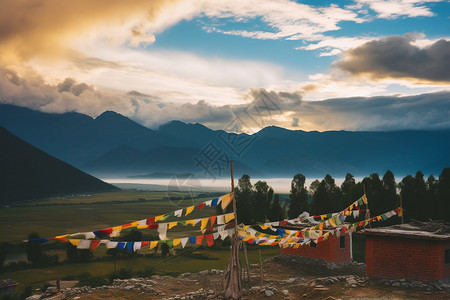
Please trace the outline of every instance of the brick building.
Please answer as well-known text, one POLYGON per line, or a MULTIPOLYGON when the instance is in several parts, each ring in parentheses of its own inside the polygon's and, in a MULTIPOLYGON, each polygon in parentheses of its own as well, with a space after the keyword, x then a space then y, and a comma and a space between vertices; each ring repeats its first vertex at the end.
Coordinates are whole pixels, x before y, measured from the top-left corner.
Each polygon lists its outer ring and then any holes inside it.
POLYGON ((351 235, 347 234, 339 237, 334 236, 330 236, 327 240, 319 243, 313 247, 307 246, 302 246, 296 249, 292 248, 281 248, 280 252, 284 254, 288 254, 306 257, 322 259, 339 264, 352 260, 352 244, 351 235))
POLYGON ((423 281, 432 281, 450 278, 450 226, 440 223, 424 223, 415 221, 407 224, 397 225, 385 228, 365 229, 363 233, 366 237, 366 272, 368 276, 391 278, 404 278, 423 281))

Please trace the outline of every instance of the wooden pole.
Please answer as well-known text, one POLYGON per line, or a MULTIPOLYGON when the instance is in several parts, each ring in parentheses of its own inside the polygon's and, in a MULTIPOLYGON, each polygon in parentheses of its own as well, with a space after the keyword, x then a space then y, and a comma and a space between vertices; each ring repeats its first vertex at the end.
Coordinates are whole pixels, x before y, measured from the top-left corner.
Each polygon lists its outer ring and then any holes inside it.
POLYGON ((263 274, 262 259, 261 251, 262 250, 258 249, 260 264, 260 275, 261 283, 261 287, 264 286, 263 274))
POLYGON ((243 242, 243 246, 245 261, 246 262, 247 274, 248 286, 250 289, 251 285, 250 270, 250 269, 247 253, 247 249, 246 244, 247 243, 243 242))
POLYGON ((225 283, 224 298, 236 300, 237 299, 242 299, 241 274, 241 268, 239 260, 239 254, 240 240, 238 239, 237 220, 236 200, 234 196, 234 182, 233 165, 233 161, 230 161, 231 179, 231 189, 233 196, 233 211, 235 218, 235 227, 234 234, 232 238, 232 244, 230 258, 227 270, 225 276, 225 283))
POLYGON ((233 195, 233 210, 235 218, 235 234, 237 234, 237 229, 238 221, 237 217, 236 200, 234 194, 234 177, 233 164, 233 160, 230 161, 231 180, 231 191, 233 195))
POLYGON ((401 193, 400 194, 400 206, 402 214, 401 217, 401 221, 403 225, 404 223, 404 218, 403 203, 401 193))

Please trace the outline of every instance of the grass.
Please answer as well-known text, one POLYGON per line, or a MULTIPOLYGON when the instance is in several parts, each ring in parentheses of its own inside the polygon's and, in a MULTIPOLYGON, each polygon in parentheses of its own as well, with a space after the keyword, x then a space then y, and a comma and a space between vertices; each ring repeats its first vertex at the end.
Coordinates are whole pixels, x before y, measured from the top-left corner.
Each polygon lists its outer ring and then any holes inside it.
MULTIPOLYGON (((216 249, 210 248, 205 248, 201 249, 190 249, 195 251, 201 255, 191 255, 183 254, 172 257, 165 261, 161 257, 137 255, 127 259, 121 259, 116 261, 116 266, 117 270, 124 268, 134 273, 150 268, 153 269, 154 274, 179 274, 188 272, 192 273, 207 269, 226 269, 230 253, 229 249, 223 248, 216 249)), ((33 290, 42 286, 47 282, 58 278, 75 277, 87 272, 94 276, 105 276, 114 271, 114 266, 112 261, 96 261, 88 263, 66 264, 41 268, 35 268, 24 270, 8 272, 4 272, 1 276, 5 278, 11 278, 20 283, 19 292, 27 286, 32 286, 33 290)), ((248 258, 250 264, 259 263, 258 246, 248 246, 248 258)), ((263 260, 269 257, 279 254, 279 247, 260 247, 263 260)), ((240 251, 240 259, 243 267, 245 263, 242 251, 240 251)))
MULTIPOLYGON (((0 226, 0 242, 7 242, 16 244, 27 238, 28 234, 32 232, 38 232, 41 237, 52 237, 63 234, 98 230, 139 220, 174 211, 180 208, 189 206, 194 204, 192 200, 182 200, 172 201, 163 199, 165 195, 163 192, 152 192, 122 191, 121 192, 96 194, 89 197, 80 196, 62 200, 62 198, 52 198, 31 203, 37 206, 21 206, 5 207, 0 210, 0 218, 2 226, 0 226), (146 199, 140 202, 139 199, 146 199)), ((193 212, 189 217, 195 218, 215 214, 215 208, 203 208, 201 212, 193 212)), ((214 197, 199 198, 195 203, 201 203, 214 197)))

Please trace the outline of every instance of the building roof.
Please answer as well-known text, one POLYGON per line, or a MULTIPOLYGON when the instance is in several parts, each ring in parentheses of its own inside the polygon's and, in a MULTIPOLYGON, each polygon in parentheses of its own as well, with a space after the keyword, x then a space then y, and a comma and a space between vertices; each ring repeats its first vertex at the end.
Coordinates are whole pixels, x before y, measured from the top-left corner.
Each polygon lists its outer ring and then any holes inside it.
POLYGON ((18 285, 18 283, 11 279, 0 279, 0 289, 2 289, 12 287, 18 285))
POLYGON ((427 222, 422 222, 414 220, 409 223, 405 224, 394 225, 389 227, 377 228, 367 228, 361 233, 368 235, 375 235, 392 236, 419 239, 449 240, 450 240, 450 225, 449 223, 433 221, 427 222))

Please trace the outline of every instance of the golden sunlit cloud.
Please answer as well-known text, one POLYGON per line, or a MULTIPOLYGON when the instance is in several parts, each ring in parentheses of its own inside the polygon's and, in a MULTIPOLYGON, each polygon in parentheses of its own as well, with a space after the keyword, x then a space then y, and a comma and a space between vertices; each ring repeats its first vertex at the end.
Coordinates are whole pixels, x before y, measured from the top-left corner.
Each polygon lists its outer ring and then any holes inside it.
POLYGON ((18 59, 28 59, 37 55, 51 56, 64 54, 68 44, 76 37, 91 34, 98 34, 109 40, 119 39, 121 43, 127 41, 134 45, 140 42, 153 42, 152 33, 143 31, 143 23, 151 19, 166 5, 175 1, 165 0, 132 0, 128 1, 112 0, 79 0, 75 1, 67 0, 60 0, 56 1, 48 0, 33 1, 25 0, 1 0, 0 5, 0 46, 3 64, 9 64, 18 59), (118 28, 126 31, 121 33, 113 31, 118 28))

